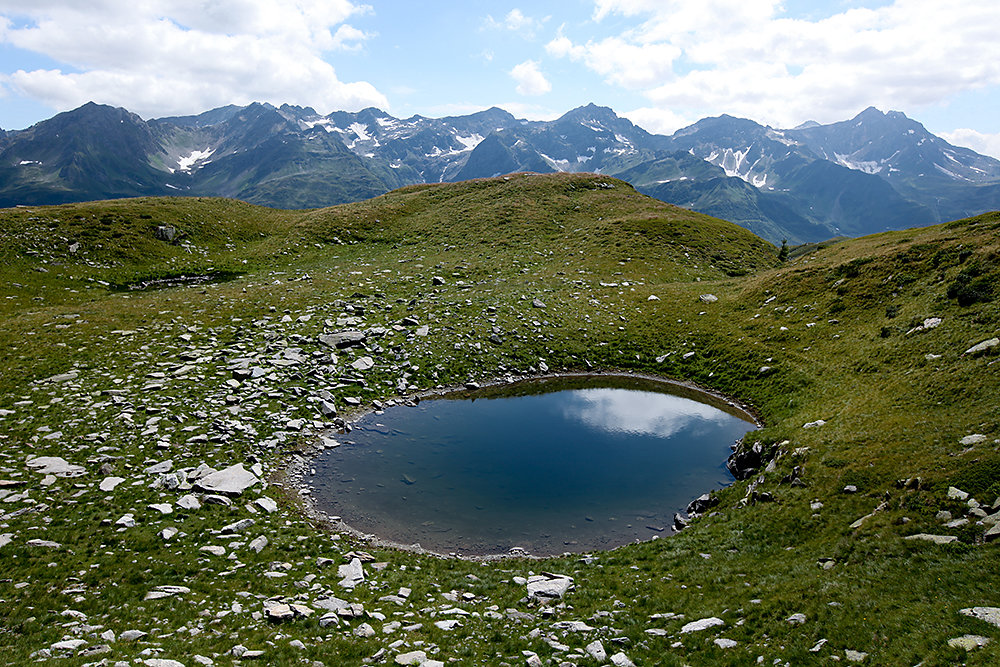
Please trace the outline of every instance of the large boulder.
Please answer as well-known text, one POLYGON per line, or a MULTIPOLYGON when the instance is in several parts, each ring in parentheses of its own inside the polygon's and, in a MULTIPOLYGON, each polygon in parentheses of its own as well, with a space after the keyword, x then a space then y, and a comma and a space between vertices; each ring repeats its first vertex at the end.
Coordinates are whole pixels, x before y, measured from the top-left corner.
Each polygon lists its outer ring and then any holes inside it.
POLYGON ((253 473, 245 469, 242 464, 237 464, 208 475, 197 481, 196 486, 202 491, 213 494, 221 494, 231 496, 239 496, 247 489, 259 483, 260 479, 253 473))
POLYGON ((366 340, 366 334, 360 331, 351 330, 341 332, 321 335, 317 338, 319 342, 330 347, 340 349, 360 345, 366 340))

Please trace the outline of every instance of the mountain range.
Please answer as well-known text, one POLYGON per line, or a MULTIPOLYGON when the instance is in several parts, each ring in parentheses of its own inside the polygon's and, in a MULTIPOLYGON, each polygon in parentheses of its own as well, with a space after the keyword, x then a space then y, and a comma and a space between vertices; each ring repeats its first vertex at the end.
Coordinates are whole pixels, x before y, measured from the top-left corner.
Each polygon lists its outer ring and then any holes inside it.
POLYGON ((468 115, 435 119, 417 116, 401 120, 375 108, 322 115, 310 108, 261 104, 222 107, 198 115, 145 120, 127 110, 90 103, 20 131, 0 131, 0 206, 53 204, 148 195, 224 196, 277 208, 315 208, 370 198, 405 185, 468 180, 516 172, 596 172, 623 178, 649 196, 737 223, 773 242, 799 243, 933 224, 1000 208, 1000 161, 948 143, 902 113, 868 108, 851 120, 824 125, 812 122, 793 129, 776 129, 728 115, 704 119, 669 136, 651 134, 605 107, 586 105, 551 121, 525 121, 497 108, 468 115))

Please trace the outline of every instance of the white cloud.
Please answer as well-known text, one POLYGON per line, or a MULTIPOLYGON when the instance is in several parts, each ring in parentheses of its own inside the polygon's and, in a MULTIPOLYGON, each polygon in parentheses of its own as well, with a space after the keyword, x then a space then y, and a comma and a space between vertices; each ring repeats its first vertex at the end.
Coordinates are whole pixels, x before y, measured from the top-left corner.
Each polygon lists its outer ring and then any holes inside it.
POLYGON ((994 134, 983 133, 970 129, 962 128, 949 132, 939 133, 940 136, 953 145, 969 148, 979 153, 1000 159, 1000 133, 994 134))
POLYGON ((125 107, 145 117, 197 112, 224 104, 264 101, 312 106, 319 110, 358 109, 368 106, 388 107, 387 98, 368 82, 342 83, 323 53, 358 49, 370 36, 344 22, 368 8, 343 0, 186 0, 165 3, 154 0, 97 0, 83 4, 72 0, 46 0, 30 4, 0 0, 0 15, 8 19, 0 27, 0 42, 44 55, 64 65, 58 69, 20 70, 3 76, 0 85, 57 109, 73 108, 90 100, 125 107))
POLYGON ((535 96, 544 94, 550 91, 552 87, 550 83, 539 69, 539 63, 535 61, 529 60, 516 65, 510 72, 510 76, 518 83, 516 89, 519 94, 529 96, 535 96))
POLYGON ((645 107, 618 114, 626 118, 636 125, 651 133, 669 135, 682 128, 692 124, 697 120, 676 114, 668 109, 661 109, 653 107, 645 107))
POLYGON ((514 8, 501 20, 496 20, 489 14, 484 22, 488 28, 508 30, 517 33, 526 38, 530 39, 534 37, 536 33, 545 23, 549 21, 550 17, 546 17, 539 19, 527 16, 519 8, 514 8))
POLYGON ((818 19, 791 18, 778 0, 594 0, 593 27, 613 32, 575 40, 561 31, 546 47, 550 55, 578 61, 610 83, 643 94, 655 108, 690 117, 726 112, 785 128, 810 118, 824 123, 849 117, 865 106, 909 109, 935 104, 965 90, 1000 85, 1000 40, 995 40, 995 26, 1000 25, 1000 3, 971 0, 943 3, 938 0, 897 0, 877 9, 853 8, 818 19))

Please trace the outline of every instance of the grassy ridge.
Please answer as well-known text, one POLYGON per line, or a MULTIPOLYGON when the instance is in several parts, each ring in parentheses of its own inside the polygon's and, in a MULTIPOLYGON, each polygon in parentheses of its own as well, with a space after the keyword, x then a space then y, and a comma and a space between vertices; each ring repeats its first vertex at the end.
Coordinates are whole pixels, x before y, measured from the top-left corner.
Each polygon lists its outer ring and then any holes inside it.
POLYGON ((0 552, 12 565, 0 592, 11 612, 0 642, 17 661, 73 632, 58 613, 71 604, 95 625, 151 632, 145 644, 111 643, 114 658, 130 659, 153 641, 166 658, 219 654, 237 643, 267 651, 267 660, 355 664, 397 639, 439 649, 438 659, 474 664, 524 664, 523 650, 557 656, 532 628, 579 649, 596 637, 642 664, 821 663, 850 650, 869 653, 869 664, 993 664, 999 658, 996 628, 957 612, 976 605, 999 606, 996 545, 982 543, 983 525, 941 526, 940 509, 964 517, 969 507, 946 496, 952 484, 990 506, 1000 494, 997 355, 962 353, 1000 331, 1000 214, 807 249, 779 267, 776 248, 735 226, 642 197, 620 180, 554 174, 405 188, 369 201, 315 211, 273 211, 226 200, 146 199, 0 212, 3 300, 0 394, 3 440, 0 479, 31 479, 29 498, 47 509, 8 519, 0 532, 15 536, 0 552), (628 369, 688 380, 747 401, 766 423, 754 439, 779 453, 772 469, 720 492, 718 511, 677 536, 599 554, 591 565, 572 558, 483 565, 390 552, 374 554, 391 565, 353 592, 336 593, 391 618, 397 609, 424 626, 412 634, 357 637, 351 628, 321 628, 313 617, 276 627, 249 615, 267 597, 315 596, 312 583, 338 591, 336 572, 312 564, 366 545, 330 539, 310 526, 274 486, 264 492, 283 501, 279 514, 252 516, 271 543, 260 555, 234 546, 240 568, 198 553, 212 531, 248 515, 240 503, 161 517, 146 506, 177 495, 127 483, 110 495, 96 491, 101 460, 130 480, 155 461, 173 457, 178 467, 260 461, 271 471, 308 438, 284 427, 288 418, 316 419, 308 395, 327 387, 339 406, 350 395, 368 402, 397 395, 399 386, 425 388, 536 370, 542 361, 553 370, 628 369), (364 327, 385 327, 385 337, 369 345, 376 366, 364 374, 366 387, 340 382, 354 356, 344 351, 333 365, 312 341, 358 311, 363 306, 364 327), (551 618, 518 622, 503 614, 509 608, 534 613, 511 578, 531 571, 569 572, 578 588, 551 618), (310 359, 304 366, 269 369, 275 380, 230 384, 229 362, 254 351, 279 354, 300 346, 310 359), (45 453, 87 466, 89 476, 40 488, 23 460, 45 453), (449 590, 473 593, 462 628, 439 631, 429 613, 449 590), (143 280, 223 272, 232 280, 131 293, 109 289, 143 280), (152 585, 179 583, 193 588, 190 596, 142 603, 152 585), (969 632, 995 640, 969 656, 946 641, 969 632), (727 622, 719 630, 680 635, 682 623, 711 615, 727 622), (23 543, 37 534, 73 547, 55 558, 23 543), (548 629, 553 620, 582 620, 602 630, 579 636, 548 629), (942 546, 902 539, 919 532, 956 535, 960 541, 942 546), (401 586, 414 589, 409 607, 378 601, 401 586), (106 525, 131 510, 140 524, 121 533, 106 525), (183 233, 175 244, 156 239, 154 229, 168 224, 183 233), (167 544, 156 533, 170 524, 189 535, 167 544), (79 377, 59 384, 41 380, 76 368, 79 377), (430 326, 429 336, 414 336, 404 317, 430 326), (289 578, 267 578, 277 562, 287 563, 289 578), (70 578, 79 580, 86 593, 61 594, 70 578), (971 433, 986 437, 972 446, 958 441, 971 433), (722 637, 738 642, 726 650, 710 641, 722 637), (237 600, 248 609, 221 615, 237 600), (685 619, 650 619, 671 611, 685 619), (316 574, 304 588, 291 583, 316 574))

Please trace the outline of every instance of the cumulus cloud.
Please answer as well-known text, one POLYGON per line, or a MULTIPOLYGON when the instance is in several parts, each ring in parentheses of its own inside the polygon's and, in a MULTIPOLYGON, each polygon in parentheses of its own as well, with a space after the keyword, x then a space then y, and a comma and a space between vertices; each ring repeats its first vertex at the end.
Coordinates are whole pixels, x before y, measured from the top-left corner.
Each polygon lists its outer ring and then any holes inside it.
POLYGON ((371 36, 345 22, 368 8, 343 0, 187 0, 96 0, 84 4, 71 0, 39 0, 28 5, 14 0, 0 0, 0 43, 41 54, 61 64, 60 68, 21 70, 2 76, 0 85, 57 109, 70 109, 91 100, 127 108, 147 117, 197 112, 230 103, 245 104, 254 101, 308 105, 320 110, 359 109, 368 106, 388 107, 387 98, 368 82, 342 82, 324 55, 359 48, 371 36))
POLYGON ((544 94, 550 91, 552 87, 550 83, 539 69, 539 63, 535 61, 529 60, 521 63, 516 66, 510 71, 510 75, 518 84, 516 88, 518 94, 528 96, 535 96, 544 94))
POLYGON ((979 153, 1000 159, 1000 133, 996 134, 982 133, 975 130, 962 128, 949 132, 939 133, 940 136, 953 145, 969 148, 979 153))
POLYGON ((784 127, 795 125, 806 119, 828 122, 848 117, 870 104, 882 108, 911 108, 935 104, 961 91, 1000 84, 1000 40, 995 40, 994 27, 1000 24, 1000 3, 965 1, 941 3, 936 0, 895 0, 879 9, 853 8, 820 18, 796 18, 787 14, 780 0, 594 0, 593 22, 608 27, 611 33, 576 41, 561 30, 546 46, 549 55, 578 61, 611 83, 642 94, 651 102, 643 113, 648 119, 657 108, 664 111, 662 124, 669 125, 673 114, 695 117, 725 112, 784 127))

